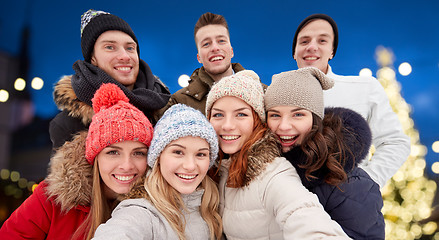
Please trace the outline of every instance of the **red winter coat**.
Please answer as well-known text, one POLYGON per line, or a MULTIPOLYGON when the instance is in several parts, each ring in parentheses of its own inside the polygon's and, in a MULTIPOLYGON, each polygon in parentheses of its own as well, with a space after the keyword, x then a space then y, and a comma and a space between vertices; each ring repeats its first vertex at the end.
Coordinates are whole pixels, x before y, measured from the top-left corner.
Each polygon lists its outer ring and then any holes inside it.
POLYGON ((31 239, 70 239, 72 235, 85 219, 89 212, 91 195, 92 167, 85 159, 85 138, 87 133, 83 132, 75 137, 72 141, 65 144, 59 149, 51 159, 49 176, 35 189, 33 194, 17 209, 11 215, 3 225, 0 230, 0 239, 4 240, 31 239))

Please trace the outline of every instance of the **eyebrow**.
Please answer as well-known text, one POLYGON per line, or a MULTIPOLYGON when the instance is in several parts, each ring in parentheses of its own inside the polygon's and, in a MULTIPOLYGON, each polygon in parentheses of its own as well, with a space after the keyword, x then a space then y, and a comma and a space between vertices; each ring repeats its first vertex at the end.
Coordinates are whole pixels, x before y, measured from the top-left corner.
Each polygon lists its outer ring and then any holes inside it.
MULTIPOLYGON (((299 107, 297 108, 295 108, 290 111, 290 112, 294 112, 303 110, 307 110, 305 108, 299 107)), ((279 113, 280 111, 273 109, 271 109, 266 112, 274 112, 279 113)))

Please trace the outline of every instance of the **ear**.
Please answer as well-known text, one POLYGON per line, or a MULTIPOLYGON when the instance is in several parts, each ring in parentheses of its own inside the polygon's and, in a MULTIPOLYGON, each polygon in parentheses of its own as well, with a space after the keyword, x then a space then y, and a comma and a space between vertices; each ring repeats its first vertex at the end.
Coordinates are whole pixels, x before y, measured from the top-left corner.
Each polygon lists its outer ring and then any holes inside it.
POLYGON ((233 46, 232 48, 231 46, 231 54, 232 52, 231 58, 235 57, 234 56, 233 46))
POLYGON ((200 57, 198 53, 197 54, 197 59, 199 63, 203 63, 200 61, 200 57))
POLYGON ((94 54, 93 54, 91 58, 91 64, 97 66, 97 62, 95 57, 94 54))

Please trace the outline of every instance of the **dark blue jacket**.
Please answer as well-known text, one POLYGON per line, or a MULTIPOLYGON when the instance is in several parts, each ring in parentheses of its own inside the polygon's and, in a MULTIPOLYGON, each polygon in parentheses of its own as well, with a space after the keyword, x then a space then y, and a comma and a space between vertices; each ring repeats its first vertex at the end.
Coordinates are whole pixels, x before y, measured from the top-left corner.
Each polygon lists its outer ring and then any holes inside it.
POLYGON ((321 169, 312 173, 317 179, 306 180, 305 175, 305 169, 298 166, 305 161, 306 157, 301 148, 297 146, 283 155, 295 166, 304 186, 309 190, 317 195, 326 212, 330 215, 332 219, 339 223, 345 232, 353 239, 385 239, 385 229, 384 218, 381 212, 383 205, 382 195, 378 184, 374 182, 366 172, 362 168, 357 167, 360 160, 366 158, 371 142, 371 135, 369 127, 366 121, 359 114, 347 109, 341 108, 326 108, 325 115, 331 112, 342 116, 344 126, 350 130, 343 131, 344 141, 348 141, 347 145, 355 156, 346 158, 344 168, 348 176, 347 181, 337 186, 330 185, 324 182, 324 178, 328 171, 324 165, 321 169))

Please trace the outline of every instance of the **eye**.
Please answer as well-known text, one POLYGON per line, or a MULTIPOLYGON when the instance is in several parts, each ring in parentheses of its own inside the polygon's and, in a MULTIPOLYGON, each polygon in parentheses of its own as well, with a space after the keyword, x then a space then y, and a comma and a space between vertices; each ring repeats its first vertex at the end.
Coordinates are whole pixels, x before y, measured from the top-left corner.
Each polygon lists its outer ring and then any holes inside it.
POLYGON ((106 45, 105 47, 104 45, 104 48, 110 50, 114 50, 114 46, 110 45, 106 45))
POLYGON ((208 153, 202 152, 200 152, 195 155, 198 157, 208 157, 208 153))
POLYGON ((177 155, 183 155, 183 151, 181 150, 174 150, 173 153, 177 155))
POLYGON ((106 154, 111 155, 117 155, 120 153, 116 150, 110 150, 106 152, 106 154))
POLYGON ((207 42, 205 43, 204 44, 203 42, 202 47, 208 47, 209 45, 209 43, 207 42))
POLYGON ((216 118, 223 117, 223 114, 221 113, 215 113, 211 115, 213 116, 212 117, 216 118))
POLYGON ((127 51, 129 51, 133 52, 137 49, 134 47, 127 47, 127 51))
POLYGON ((271 118, 278 118, 281 116, 279 114, 275 113, 272 113, 268 114, 268 117, 271 118))
POLYGON ((249 115, 245 113, 238 113, 237 116, 240 117, 246 117, 249 115))
POLYGON ((142 151, 135 151, 133 154, 136 156, 145 156, 148 154, 146 152, 142 151))

